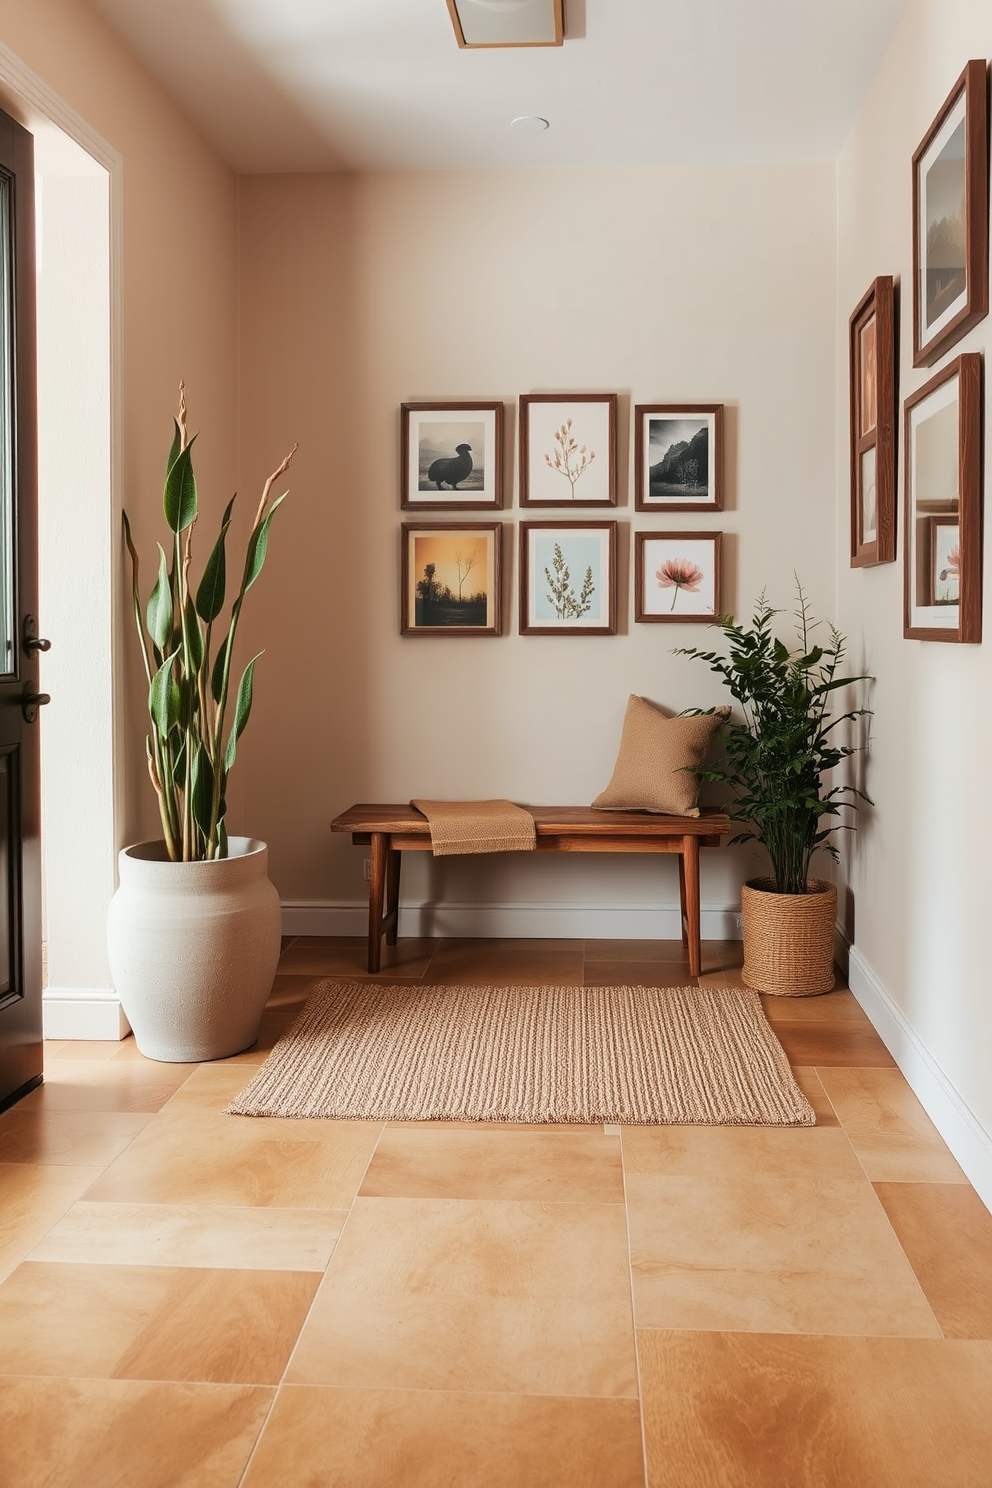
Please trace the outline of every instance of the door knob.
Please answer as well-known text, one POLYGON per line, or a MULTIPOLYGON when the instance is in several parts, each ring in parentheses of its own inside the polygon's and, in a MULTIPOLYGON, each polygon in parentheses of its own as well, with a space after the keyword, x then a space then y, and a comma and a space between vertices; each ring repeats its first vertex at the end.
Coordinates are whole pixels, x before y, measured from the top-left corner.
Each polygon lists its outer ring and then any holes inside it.
POLYGON ((24 620, 23 629, 22 645, 25 652, 29 655, 38 652, 48 652, 51 648, 51 641, 37 636, 37 619, 32 615, 27 615, 24 620))
POLYGON ((37 721, 39 707, 49 704, 51 699, 49 694, 35 692, 30 683, 26 683, 21 698, 22 713, 25 721, 30 724, 37 721))

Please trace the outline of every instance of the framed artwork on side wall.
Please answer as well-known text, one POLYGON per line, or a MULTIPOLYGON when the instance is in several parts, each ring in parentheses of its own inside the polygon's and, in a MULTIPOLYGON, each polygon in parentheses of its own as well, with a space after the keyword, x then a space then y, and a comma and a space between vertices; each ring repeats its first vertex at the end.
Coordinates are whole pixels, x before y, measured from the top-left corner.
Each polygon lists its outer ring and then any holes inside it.
POLYGON ((721 532, 662 532, 634 531, 635 594, 635 621, 639 623, 678 623, 715 621, 721 613, 721 532))
POLYGON ((600 507, 617 505, 616 475, 617 459, 617 394, 523 394, 519 400, 520 506, 600 507))
POLYGON ((913 290, 914 366, 930 366, 964 334, 988 313, 989 165, 986 61, 969 61, 913 157, 913 290))
POLYGON ((403 509, 438 510, 450 509, 499 510, 503 505, 502 475, 503 403, 463 402, 409 403, 401 404, 401 505, 403 509))
POLYGON ((723 509, 723 405, 711 404, 635 405, 634 416, 635 446, 635 509, 639 511, 715 511, 723 509))
POLYGON ((501 603, 500 598, 502 522, 465 524, 433 522, 401 524, 401 634, 432 636, 498 636, 501 632, 501 603))
POLYGON ((982 629, 982 453, 983 383, 981 355, 973 353, 959 356, 905 401, 904 635, 910 639, 979 643, 982 629))
POLYGON ((877 277, 852 314, 849 322, 851 567, 861 567, 894 561, 896 554, 896 380, 894 290, 892 276, 877 277))

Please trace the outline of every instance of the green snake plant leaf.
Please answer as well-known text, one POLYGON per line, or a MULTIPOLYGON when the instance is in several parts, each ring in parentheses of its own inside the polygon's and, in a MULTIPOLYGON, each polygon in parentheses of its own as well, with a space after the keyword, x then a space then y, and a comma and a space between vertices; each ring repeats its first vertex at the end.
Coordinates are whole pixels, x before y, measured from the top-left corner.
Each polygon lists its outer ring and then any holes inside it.
POLYGON ((182 436, 179 421, 174 418, 174 435, 170 450, 166 468, 166 476, 170 472, 177 459, 181 449, 182 436))
POLYGON ((178 723, 180 716, 180 691, 172 672, 178 652, 174 652, 166 660, 154 675, 149 692, 148 706, 150 715, 160 738, 166 739, 178 723))
POLYGON ((247 550, 243 584, 243 592, 247 592, 261 573, 265 560, 270 526, 275 513, 284 500, 287 492, 273 502, 265 518, 251 533, 247 550))
POLYGON ((225 754, 224 767, 226 773, 230 771, 235 761, 237 741, 243 732, 249 718, 252 704, 253 675, 255 663, 263 653, 259 652, 247 665, 241 679, 238 690, 234 722, 231 729, 225 754))
POLYGON ((205 566, 196 595, 196 610, 201 619, 208 624, 215 620, 223 607, 226 587, 226 566, 225 545, 235 498, 233 496, 223 515, 220 532, 205 566))
POLYGON ((223 688, 223 683, 226 659, 230 641, 229 634, 220 645, 213 665, 211 677, 211 694, 215 703, 220 704, 223 688))
POLYGON ((204 656, 204 642, 196 610, 191 601, 187 603, 185 635, 188 670, 191 676, 198 674, 203 664, 204 656))
POLYGON ((214 777, 213 768, 205 748, 201 743, 194 758, 191 790, 193 819, 202 835, 208 839, 211 835, 214 777))
POLYGON ((166 557, 162 546, 158 543, 159 560, 158 577, 147 606, 146 619, 147 630, 159 652, 165 654, 172 635, 173 617, 173 601, 172 590, 166 557))
POLYGON ((173 764, 173 779, 176 786, 181 789, 184 787, 186 770, 187 738, 183 736, 173 764))
POLYGON ((191 453, 196 436, 193 436, 186 448, 181 450, 169 467, 164 489, 163 504, 166 520, 172 531, 178 534, 187 528, 197 512, 197 498, 195 478, 193 473, 191 453))

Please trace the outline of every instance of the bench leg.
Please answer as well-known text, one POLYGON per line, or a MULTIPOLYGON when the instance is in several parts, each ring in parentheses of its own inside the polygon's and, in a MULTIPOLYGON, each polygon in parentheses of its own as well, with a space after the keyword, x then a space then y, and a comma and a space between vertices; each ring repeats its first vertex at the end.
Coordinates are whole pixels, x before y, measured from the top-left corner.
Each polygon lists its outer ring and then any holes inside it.
POLYGON ((398 927, 398 911, 401 859, 401 854, 399 850, 389 847, 386 854, 385 933, 387 946, 397 945, 398 927))
POLYGON ((684 947, 688 947, 689 941, 687 915, 686 884, 684 855, 680 852, 678 858, 680 901, 680 922, 682 943, 684 947))
POLYGON ((699 880, 699 845, 696 836, 684 836, 680 861, 683 865, 685 920, 684 941, 687 945, 690 975, 697 978, 701 970, 699 880))
POLYGON ((369 899, 368 967, 369 973, 377 973, 380 969, 383 922, 383 906, 388 850, 386 833, 372 833, 370 839, 370 876, 369 899))

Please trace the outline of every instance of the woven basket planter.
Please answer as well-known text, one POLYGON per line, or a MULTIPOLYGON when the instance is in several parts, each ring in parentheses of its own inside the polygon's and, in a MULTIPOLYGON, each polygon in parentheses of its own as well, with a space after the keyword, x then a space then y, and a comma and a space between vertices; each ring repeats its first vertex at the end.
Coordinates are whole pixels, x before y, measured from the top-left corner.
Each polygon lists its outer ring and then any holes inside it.
POLYGON ((756 879, 742 886, 742 912, 744 947, 743 983, 750 988, 772 994, 792 997, 813 996, 830 991, 834 985, 834 940, 837 898, 835 885, 827 881, 810 880, 810 892, 799 895, 776 893, 772 879, 756 879))

